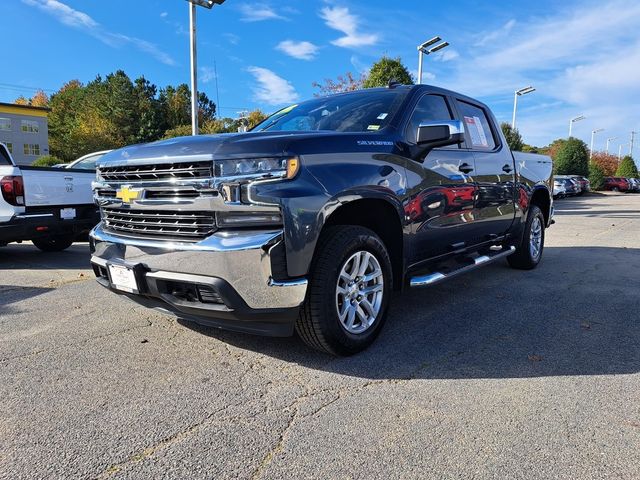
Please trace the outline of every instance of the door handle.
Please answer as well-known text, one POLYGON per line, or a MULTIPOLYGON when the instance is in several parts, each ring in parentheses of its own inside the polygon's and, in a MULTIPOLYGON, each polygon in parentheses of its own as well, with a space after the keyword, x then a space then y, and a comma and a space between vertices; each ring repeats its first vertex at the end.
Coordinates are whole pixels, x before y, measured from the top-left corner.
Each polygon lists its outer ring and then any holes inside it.
POLYGON ((466 174, 469 173, 475 169, 467 163, 462 163, 464 164, 459 165, 459 171, 466 174))
POLYGON ((502 168, 502 169, 505 173, 509 173, 513 170, 509 164, 505 164, 502 168))

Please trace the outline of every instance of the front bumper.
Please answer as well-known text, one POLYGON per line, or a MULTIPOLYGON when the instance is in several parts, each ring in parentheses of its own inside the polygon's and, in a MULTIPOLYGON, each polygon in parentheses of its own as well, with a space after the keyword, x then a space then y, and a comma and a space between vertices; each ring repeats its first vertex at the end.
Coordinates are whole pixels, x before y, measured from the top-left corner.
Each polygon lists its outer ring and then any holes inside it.
POLYGON ((90 234, 92 253, 91 263, 100 283, 111 290, 127 296, 138 303, 207 325, 253 333, 282 336, 291 334, 298 310, 306 295, 307 282, 305 278, 282 278, 283 247, 282 230, 219 231, 202 241, 195 243, 130 238, 112 234, 99 225, 90 234), (108 264, 126 265, 134 269, 139 293, 128 293, 113 289, 108 264))

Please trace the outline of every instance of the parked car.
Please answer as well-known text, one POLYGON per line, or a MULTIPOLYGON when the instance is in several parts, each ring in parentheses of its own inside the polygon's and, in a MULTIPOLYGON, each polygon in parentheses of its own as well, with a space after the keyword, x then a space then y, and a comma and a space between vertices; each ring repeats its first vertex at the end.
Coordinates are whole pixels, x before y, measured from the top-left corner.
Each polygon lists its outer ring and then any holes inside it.
POLYGON ((582 191, 579 182, 575 180, 569 176, 565 175, 554 175, 554 181, 558 181, 563 182, 565 189, 565 196, 575 196, 581 194, 582 191))
POLYGON ((91 185, 96 173, 79 170, 62 170, 54 168, 22 166, 16 166, 4 144, 0 144, 0 247, 12 242, 31 240, 35 246, 44 251, 59 251, 68 248, 79 235, 86 233, 99 222, 99 215, 92 196, 91 185))
POLYGON ((103 156, 112 150, 105 150, 91 153, 83 156, 69 163, 62 163, 53 166, 56 168, 76 169, 89 170, 96 170, 96 162, 103 156))
POLYGON ((546 228, 553 222, 552 161, 548 156, 511 152, 495 118, 485 104, 457 93, 425 85, 405 86, 392 84, 387 88, 368 89, 308 100, 275 113, 248 133, 184 137, 121 149, 107 154, 99 161, 95 191, 103 221, 91 232, 91 263, 100 284, 141 304, 200 323, 264 335, 291 335, 294 329, 309 346, 337 355, 354 354, 371 344, 382 329, 393 290, 430 286, 505 257, 513 268, 534 269, 542 258, 546 228))
POLYGON ((604 190, 614 191, 627 192, 630 190, 630 185, 629 181, 625 178, 621 177, 605 177, 604 190))
POLYGON ((636 192, 640 192, 640 179, 636 178, 629 178, 627 179, 630 185, 630 187, 629 191, 636 192))
POLYGON ((563 180, 554 179, 553 192, 553 198, 563 198, 566 196, 566 192, 565 181, 563 180))
POLYGON ((586 192, 590 192, 591 188, 589 179, 583 176, 577 175, 570 175, 569 177, 575 181, 577 181, 579 185, 581 190, 580 195, 584 194, 586 192))

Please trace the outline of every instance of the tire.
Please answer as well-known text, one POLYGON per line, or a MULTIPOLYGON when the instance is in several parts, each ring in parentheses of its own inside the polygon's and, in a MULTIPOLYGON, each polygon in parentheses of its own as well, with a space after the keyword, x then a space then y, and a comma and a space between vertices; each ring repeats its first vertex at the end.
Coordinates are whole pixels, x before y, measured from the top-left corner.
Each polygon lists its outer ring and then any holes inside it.
POLYGON ((541 260, 544 248, 545 232, 545 221, 543 213, 537 205, 531 205, 529 211, 525 225, 521 242, 517 247, 515 253, 507 257, 509 265, 513 268, 526 270, 535 269, 541 260), (539 248, 535 249, 533 246, 532 236, 538 238, 537 243, 539 248))
POLYGON ((618 192, 620 191, 618 187, 614 187, 610 190, 614 192, 618 192))
POLYGON ((302 340, 312 348, 337 356, 352 355, 365 349, 376 339, 384 324, 392 290, 392 273, 390 257, 384 244, 373 231, 357 226, 333 226, 326 229, 319 241, 309 278, 309 288, 296 323, 296 331, 302 340), (357 274, 372 275, 380 271, 373 279, 348 283, 353 277, 363 279, 357 274), (356 274, 356 257, 359 264, 367 265, 356 274), (370 291, 361 296, 362 289, 370 291))
POLYGON ((32 240, 33 244, 42 251, 47 252, 57 252, 62 251, 66 249, 73 244, 74 238, 72 235, 57 235, 55 236, 48 236, 36 238, 32 240))

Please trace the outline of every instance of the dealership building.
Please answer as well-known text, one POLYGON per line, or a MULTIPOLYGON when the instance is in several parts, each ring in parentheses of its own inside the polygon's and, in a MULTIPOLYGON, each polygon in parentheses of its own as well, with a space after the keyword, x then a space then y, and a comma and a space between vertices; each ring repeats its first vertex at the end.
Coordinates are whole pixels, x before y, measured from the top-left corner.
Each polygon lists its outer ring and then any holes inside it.
POLYGON ((49 154, 48 135, 48 125, 47 116, 50 109, 42 107, 4 103, 0 103, 0 142, 5 144, 11 153, 16 164, 23 165, 28 165, 41 156, 49 154))

